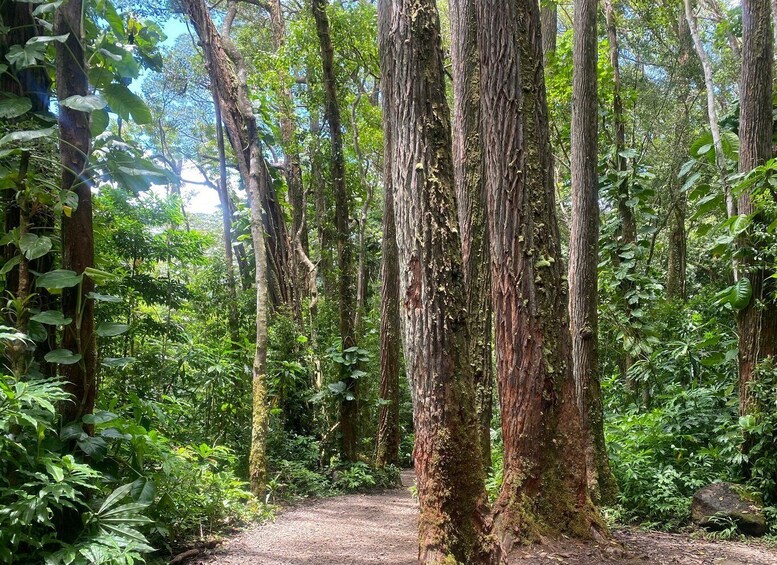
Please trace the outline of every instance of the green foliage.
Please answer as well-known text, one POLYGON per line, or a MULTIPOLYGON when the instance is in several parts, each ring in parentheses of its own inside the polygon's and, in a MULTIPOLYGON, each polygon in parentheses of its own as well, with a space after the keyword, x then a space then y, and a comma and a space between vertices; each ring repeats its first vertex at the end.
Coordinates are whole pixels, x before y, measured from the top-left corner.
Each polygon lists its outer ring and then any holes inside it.
POLYGON ((728 477, 731 470, 722 454, 726 444, 720 439, 730 433, 737 408, 726 402, 730 392, 715 386, 700 387, 689 390, 676 386, 665 391, 660 407, 643 413, 631 412, 607 418, 606 437, 608 443, 612 468, 620 486, 619 501, 626 519, 638 521, 662 529, 672 529, 684 524, 689 517, 690 501, 694 492, 709 483, 728 477))

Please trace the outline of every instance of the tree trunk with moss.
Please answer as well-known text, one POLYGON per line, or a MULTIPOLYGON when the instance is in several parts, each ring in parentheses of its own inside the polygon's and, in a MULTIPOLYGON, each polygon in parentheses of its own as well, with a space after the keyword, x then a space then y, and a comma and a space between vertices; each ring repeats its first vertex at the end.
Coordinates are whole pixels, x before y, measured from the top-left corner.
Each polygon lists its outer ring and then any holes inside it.
POLYGON ((528 0, 481 0, 479 13, 480 31, 481 90, 489 228, 491 235, 492 278, 497 376, 500 397, 504 451, 503 485, 494 509, 494 529, 507 553, 516 540, 538 540, 543 536, 590 537, 601 521, 587 494, 585 440, 576 398, 569 327, 567 293, 556 214, 546 94, 544 84, 538 3, 528 0))
MULTIPOLYGON (((58 112, 60 131, 60 155, 62 166, 61 187, 63 191, 72 191, 78 196, 78 206, 70 216, 64 215, 62 219, 62 267, 84 276, 82 283, 76 287, 64 289, 62 299, 64 316, 73 320, 63 330, 62 347, 80 355, 81 359, 78 363, 62 366, 61 372, 65 380, 65 390, 72 394, 74 402, 62 405, 63 422, 75 421, 94 410, 96 390, 97 351, 94 330, 94 301, 86 296, 94 289, 94 282, 83 274, 86 268, 94 266, 94 242, 91 183, 86 169, 90 147, 89 114, 60 105, 58 112)), ((81 0, 66 0, 57 10, 55 18, 55 33, 59 35, 69 34, 67 41, 55 45, 57 61, 56 70, 57 97, 60 101, 75 95, 86 96, 88 92, 85 55, 83 50, 82 7, 81 0)))
POLYGON ((586 461, 590 496, 595 500, 610 504, 615 502, 617 484, 610 468, 604 435, 603 408, 598 366, 598 265, 599 261, 598 142, 597 43, 597 0, 575 0, 574 11, 572 119, 571 130, 572 221, 569 246, 570 250, 569 280, 570 290, 569 306, 573 369, 582 426, 586 436, 586 461))
POLYGON ((465 284, 469 335, 469 358, 472 366, 476 405, 481 434, 481 448, 486 468, 491 466, 491 447, 490 438, 493 388, 489 242, 485 214, 485 189, 483 153, 480 128, 480 75, 478 54, 476 4, 474 0, 450 0, 451 37, 451 57, 453 68, 453 140, 454 172, 465 284))
POLYGON ((394 192, 405 359, 414 394, 414 420, 416 432, 414 455, 420 509, 419 526, 419 561, 425 563, 455 562, 472 563, 490 562, 492 554, 486 534, 484 473, 480 452, 479 430, 474 408, 474 390, 468 354, 464 280, 456 209, 449 108, 446 99, 439 17, 434 0, 381 0, 378 4, 379 49, 385 102, 384 131, 390 142, 390 177, 386 183, 394 192))
MULTIPOLYGON (((310 0, 316 27, 322 61, 325 101, 325 115, 329 128, 332 151, 332 176, 335 201, 335 220, 338 274, 338 294, 339 326, 343 351, 356 346, 356 338, 354 330, 355 308, 352 269, 352 252, 349 236, 349 219, 350 215, 341 126, 341 119, 334 67, 334 56, 330 25, 326 10, 327 0, 310 0)), ((345 387, 340 405, 340 419, 341 449, 343 457, 349 461, 356 461, 358 441, 358 405, 357 382, 351 375, 350 368, 342 364, 340 375, 345 387)))
MULTIPOLYGON (((743 41, 740 85, 739 170, 745 174, 763 164, 772 157, 773 107, 772 97, 773 51, 769 0, 742 0, 743 41)), ((742 276, 749 278, 752 288, 750 303, 738 313, 739 351, 739 379, 740 413, 746 415, 752 412, 751 386, 757 375, 757 365, 766 359, 777 357, 777 286, 774 274, 774 254, 751 236, 748 229, 739 243, 740 268, 742 276)), ((754 225, 765 231, 768 220, 759 213, 757 203, 749 189, 741 192, 738 199, 738 214, 754 214, 754 225)))
POLYGON ((269 416, 266 386, 267 326, 267 253, 265 249, 265 235, 262 214, 263 203, 262 192, 271 181, 264 161, 255 117, 251 107, 242 59, 235 59, 235 54, 229 55, 227 49, 212 20, 204 0, 185 0, 184 7, 193 24, 202 45, 207 71, 214 88, 218 91, 221 113, 248 197, 251 215, 251 234, 256 266, 255 276, 256 296, 256 334, 252 375, 252 422, 249 464, 249 476, 252 492, 258 495, 264 491, 266 484, 266 439, 269 416))

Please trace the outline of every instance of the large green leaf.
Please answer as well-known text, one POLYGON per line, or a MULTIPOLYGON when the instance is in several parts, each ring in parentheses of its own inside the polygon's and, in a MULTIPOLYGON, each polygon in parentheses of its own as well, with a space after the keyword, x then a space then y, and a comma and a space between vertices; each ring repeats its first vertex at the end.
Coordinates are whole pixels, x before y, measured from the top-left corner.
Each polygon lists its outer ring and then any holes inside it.
POLYGON ((107 101, 102 96, 96 95, 88 95, 84 96, 78 95, 74 95, 60 101, 60 105, 71 109, 86 112, 92 112, 96 110, 100 110, 106 107, 107 101))
POLYGON ((733 292, 731 296, 731 303, 734 308, 738 310, 741 310, 747 307, 750 302, 752 295, 752 285, 749 279, 743 276, 733 287, 733 292))
POLYGON ((40 236, 30 233, 28 233, 20 238, 19 245, 20 249, 28 260, 34 260, 47 254, 52 249, 52 243, 51 239, 45 236, 40 236))
POLYGON ((136 123, 141 125, 150 123, 152 119, 151 112, 142 99, 122 84, 117 83, 113 83, 103 88, 103 93, 110 107, 110 110, 126 120, 132 119, 136 123))
POLYGON ((61 289, 74 287, 81 283, 82 276, 70 270, 56 270, 45 273, 37 278, 37 286, 48 289, 61 289))
POLYGON ((26 130, 13 132, 6 135, 0 139, 0 146, 6 145, 12 142, 25 142, 52 136, 56 133, 56 127, 54 126, 49 128, 34 130, 26 130))
POLYGON ((75 354, 71 351, 66 349, 56 349, 46 354, 44 358, 47 362, 68 365, 78 363, 82 358, 81 354, 75 354))
POLYGON ((125 333, 129 330, 129 326, 125 324, 110 322, 101 322, 96 330, 97 335, 101 337, 114 337, 125 333))
POLYGON ((24 96, 11 96, 0 100, 0 118, 9 119, 18 117, 28 112, 33 107, 30 99, 24 96))
POLYGON ((41 312, 29 318, 33 321, 48 325, 54 325, 58 326, 63 325, 67 325, 71 323, 72 319, 64 316, 62 312, 58 310, 51 310, 47 311, 41 312))
POLYGON ((93 112, 91 115, 90 132, 93 137, 98 136, 106 130, 110 122, 110 118, 108 113, 104 108, 93 112))

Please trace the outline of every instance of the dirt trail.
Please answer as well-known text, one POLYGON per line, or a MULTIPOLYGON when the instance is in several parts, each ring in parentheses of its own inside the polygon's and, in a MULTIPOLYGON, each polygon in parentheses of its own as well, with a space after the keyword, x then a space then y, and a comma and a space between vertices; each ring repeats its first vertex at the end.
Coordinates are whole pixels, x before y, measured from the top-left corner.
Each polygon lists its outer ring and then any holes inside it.
MULTIPOLYGON (((403 488, 368 494, 358 494, 318 500, 283 511, 274 522, 246 530, 207 555, 189 562, 201 565, 373 565, 411 565, 417 562, 417 505, 407 488, 412 482, 412 472, 402 472, 403 488)), ((606 547, 571 541, 546 545, 516 548, 509 557, 508 564, 531 565, 565 564, 570 565, 670 565, 777 565, 777 551, 756 543, 718 542, 694 539, 687 535, 670 534, 625 529, 612 532, 616 541, 606 547)))

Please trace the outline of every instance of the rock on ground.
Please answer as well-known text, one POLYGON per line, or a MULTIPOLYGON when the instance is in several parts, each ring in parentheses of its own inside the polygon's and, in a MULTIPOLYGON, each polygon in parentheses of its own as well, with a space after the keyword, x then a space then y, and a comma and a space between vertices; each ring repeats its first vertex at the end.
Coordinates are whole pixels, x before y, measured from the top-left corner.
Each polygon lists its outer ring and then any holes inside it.
POLYGON ((757 505, 743 497, 741 493, 742 486, 724 482, 718 482, 706 486, 694 493, 691 509, 692 519, 696 524, 713 529, 722 529, 727 526, 727 521, 733 521, 742 533, 754 536, 762 536, 767 532, 766 520, 762 509, 757 505))

